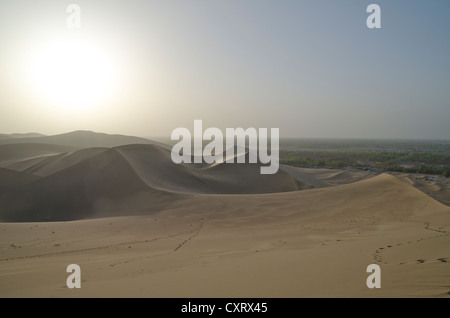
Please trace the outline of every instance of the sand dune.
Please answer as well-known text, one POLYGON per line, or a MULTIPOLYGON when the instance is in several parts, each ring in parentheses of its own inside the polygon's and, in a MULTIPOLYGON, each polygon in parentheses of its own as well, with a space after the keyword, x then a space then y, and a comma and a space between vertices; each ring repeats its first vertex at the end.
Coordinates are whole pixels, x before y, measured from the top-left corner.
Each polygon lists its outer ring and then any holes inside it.
MULTIPOLYGON (((260 175, 259 164, 231 164, 223 163, 212 165, 187 164, 179 165, 172 163, 170 156, 170 150, 154 145, 135 144, 109 148, 88 148, 70 152, 37 156, 10 163, 5 167, 44 178, 30 182, 21 181, 24 177, 18 174, 16 182, 8 181, 12 186, 3 186, 3 194, 0 198, 0 219, 4 221, 39 221, 72 220, 99 216, 111 216, 153 213, 166 204, 166 199, 173 200, 183 194, 249 194, 286 192, 331 186, 353 182, 371 177, 373 173, 365 172, 297 168, 281 165, 280 169, 275 175, 260 175), (158 203, 156 209, 146 209, 150 197, 158 203), (129 201, 134 197, 135 203, 124 203, 129 201)), ((50 151, 61 150, 60 146, 55 146, 44 144, 1 145, 14 149, 9 157, 23 158, 50 151)), ((15 175, 10 173, 7 180, 11 180, 15 175)))
POLYGON ((260 175, 259 165, 251 164, 230 165, 225 163, 206 169, 202 169, 175 164, 170 160, 170 151, 153 145, 130 145, 105 150, 104 148, 86 149, 72 153, 46 157, 35 163, 36 159, 15 164, 15 168, 24 167, 23 171, 46 177, 0 196, 0 219, 4 221, 44 221, 71 220, 97 216, 99 213, 105 216, 130 214, 129 207, 120 212, 117 207, 121 206, 120 200, 125 200, 132 195, 138 195, 142 192, 159 193, 166 198, 171 196, 161 192, 202 193, 260 193, 290 191, 298 189, 291 176, 281 170, 276 175, 260 175))
POLYGON ((104 201, 109 202, 124 196, 147 190, 146 186, 137 176, 129 165, 117 151, 111 149, 52 175, 28 184, 7 193, 0 197, 1 219, 11 221, 38 221, 78 219, 90 216, 95 212, 95 204, 104 201))
POLYGON ((236 195, 211 195, 197 194, 181 197, 169 204, 158 213, 150 216, 133 216, 62 222, 36 223, 0 223, 0 230, 3 237, 0 253, 2 282, 0 296, 101 297, 409 297, 448 297, 450 283, 448 274, 450 217, 450 208, 434 200, 425 194, 393 176, 383 174, 373 178, 346 185, 283 193, 236 195), (82 267, 82 289, 72 291, 65 286, 65 267, 73 262, 82 267), (366 287, 366 266, 373 263, 380 264, 382 272, 382 289, 373 290, 366 287), (36 266, 44 261, 47 266, 36 266))
POLYGON ((66 152, 58 154, 41 156, 31 158, 18 161, 5 165, 6 168, 18 171, 26 172, 32 174, 39 176, 47 176, 59 171, 63 170, 100 153, 107 150, 109 148, 90 148, 82 149, 68 153, 66 152))
POLYGON ((260 193, 293 191, 298 189, 295 183, 289 174, 281 171, 274 175, 261 175, 259 165, 257 164, 231 164, 223 163, 204 167, 196 168, 196 164, 186 164, 182 165, 174 164, 170 157, 170 151, 153 145, 129 145, 116 148, 126 159, 146 184, 154 188, 165 190, 189 193, 260 193))
POLYGON ((66 140, 72 146, 26 143, 0 145, 0 206, 0 297, 359 297, 449 297, 450 225, 450 207, 437 201, 424 192, 448 200, 448 179, 431 180, 425 176, 401 174, 393 175, 359 171, 298 168, 282 165, 276 175, 260 175, 259 164, 174 164, 170 158, 170 150, 155 144, 116 145, 125 139, 98 135, 91 141, 86 140, 91 133, 81 132, 53 138, 54 143, 66 140), (82 289, 74 290, 66 288, 66 266, 75 263, 82 267, 82 289), (366 266, 373 263, 381 265, 383 288, 374 290, 366 287, 366 266), (73 148, 87 144, 88 148, 73 148))
POLYGON ((296 182, 300 190, 301 189, 305 189, 328 186, 328 184, 315 176, 305 169, 286 165, 280 165, 280 169, 290 174, 296 182))
POLYGON ((339 184, 353 182, 360 181, 369 178, 373 176, 374 175, 365 171, 339 171, 335 173, 322 179, 323 180, 325 181, 329 184, 339 184))
POLYGON ((442 176, 435 176, 431 179, 430 176, 423 174, 414 174, 398 173, 394 173, 398 178, 420 190, 429 195, 440 202, 450 207, 450 179, 442 176))
MULTIPOLYGON (((355 222, 372 222, 374 218, 380 218, 386 221, 426 215, 427 211, 423 206, 431 210, 436 209, 448 212, 450 208, 438 202, 419 190, 388 174, 383 174, 372 178, 354 183, 331 187, 282 193, 227 196, 214 195, 206 196, 198 195, 190 197, 189 202, 181 201, 171 206, 174 210, 178 205, 183 206, 182 210, 189 211, 191 207, 203 207, 205 211, 216 210, 215 215, 221 214, 222 209, 217 210, 216 206, 218 201, 225 203, 226 208, 223 209, 226 217, 232 215, 231 221, 235 222, 237 216, 229 211, 239 211, 239 216, 252 223, 251 217, 259 218, 261 223, 268 215, 272 227, 274 222, 286 223, 282 218, 286 217, 291 221, 293 217, 301 219, 307 219, 312 217, 316 220, 321 218, 330 219, 335 215, 341 218, 345 215, 344 222, 348 222, 353 218, 364 220, 355 222), (209 208, 207 202, 211 202, 209 208)), ((341 226, 337 223, 328 222, 335 226, 341 226)))
POLYGON ((17 144, 10 144, 0 145, 0 166, 9 165, 21 160, 25 160, 43 156, 53 155, 57 155, 63 153, 70 152, 76 150, 76 148, 70 146, 35 143, 22 143, 17 144))
POLYGON ((24 138, 18 138, 0 139, 0 144, 35 143, 59 145, 64 145, 78 148, 99 147, 113 147, 123 145, 139 143, 144 144, 159 144, 159 143, 142 138, 130 136, 118 135, 113 135, 88 131, 76 131, 58 135, 24 138))
POLYGON ((0 134, 0 139, 4 139, 19 138, 29 138, 40 137, 44 137, 45 135, 37 133, 15 133, 11 134, 0 134))

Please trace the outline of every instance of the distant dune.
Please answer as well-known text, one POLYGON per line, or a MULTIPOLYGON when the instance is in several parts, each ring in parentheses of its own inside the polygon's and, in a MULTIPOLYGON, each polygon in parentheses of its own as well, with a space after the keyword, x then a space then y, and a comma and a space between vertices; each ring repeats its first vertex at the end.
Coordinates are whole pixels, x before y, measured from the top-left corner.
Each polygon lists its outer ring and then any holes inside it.
POLYGON ((37 133, 14 133, 12 134, 0 134, 0 139, 20 138, 28 138, 41 137, 45 136, 45 135, 37 133))
POLYGON ((0 139, 0 144, 25 143, 35 143, 70 146, 78 148, 99 147, 113 147, 123 145, 140 143, 141 144, 150 144, 157 143, 143 138, 120 135, 113 135, 88 131, 75 131, 58 135, 23 138, 18 138, 0 139))
POLYGON ((76 150, 77 148, 65 145, 42 144, 40 143, 26 143, 6 144, 2 145, 0 142, 0 166, 4 166, 9 164, 13 164, 19 161, 24 160, 30 159, 42 156, 55 155, 76 150))
POLYGON ((82 149, 71 152, 66 152, 39 156, 21 160, 4 165, 5 168, 25 172, 39 176, 47 176, 76 164, 77 163, 94 156, 110 148, 104 148, 98 147, 96 148, 90 148, 82 149))

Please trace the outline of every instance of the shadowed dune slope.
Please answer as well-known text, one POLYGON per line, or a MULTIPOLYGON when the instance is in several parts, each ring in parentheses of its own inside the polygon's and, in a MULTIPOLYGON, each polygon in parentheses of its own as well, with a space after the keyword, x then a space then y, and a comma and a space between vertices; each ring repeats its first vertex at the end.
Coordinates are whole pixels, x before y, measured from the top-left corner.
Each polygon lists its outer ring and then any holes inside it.
POLYGON ((0 217, 2 221, 52 221, 80 219, 93 216, 98 205, 103 202, 113 202, 129 195, 148 190, 147 186, 143 183, 130 166, 116 150, 111 149, 85 160, 73 166, 49 176, 23 186, 0 196, 0 217))
POLYGON ((21 186, 28 183, 35 181, 39 179, 39 177, 27 173, 19 172, 3 168, 0 168, 0 194, 11 190, 21 186))

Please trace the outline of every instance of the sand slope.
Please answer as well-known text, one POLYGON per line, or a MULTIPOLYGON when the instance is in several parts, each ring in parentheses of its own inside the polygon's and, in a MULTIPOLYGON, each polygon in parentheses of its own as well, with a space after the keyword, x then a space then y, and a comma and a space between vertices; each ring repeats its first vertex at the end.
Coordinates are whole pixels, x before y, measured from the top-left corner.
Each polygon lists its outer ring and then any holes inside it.
POLYGON ((350 184, 302 191, 270 194, 226 195, 190 195, 179 198, 156 214, 149 216, 134 216, 65 222, 33 223, 0 223, 0 232, 3 238, 0 247, 0 296, 89 297, 446 297, 450 289, 449 265, 450 257, 450 208, 434 200, 425 194, 393 176, 384 174, 370 179, 350 184), (73 262, 82 267, 82 289, 72 291, 65 286, 65 267, 73 262), (366 266, 373 263, 379 264, 382 271, 382 289, 373 290, 366 287, 366 266))

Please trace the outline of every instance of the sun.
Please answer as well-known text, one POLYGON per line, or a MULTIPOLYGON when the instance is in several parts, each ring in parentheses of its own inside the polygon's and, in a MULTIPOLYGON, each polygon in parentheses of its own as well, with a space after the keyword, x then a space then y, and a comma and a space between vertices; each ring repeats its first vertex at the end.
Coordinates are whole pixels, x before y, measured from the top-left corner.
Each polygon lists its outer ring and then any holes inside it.
POLYGON ((70 41, 61 41, 48 46, 36 54, 31 66, 31 77, 34 88, 46 101, 71 110, 84 109, 90 107, 94 107, 109 98, 114 90, 114 84, 116 79, 116 75, 111 63, 105 54, 93 46, 82 42, 70 41))

